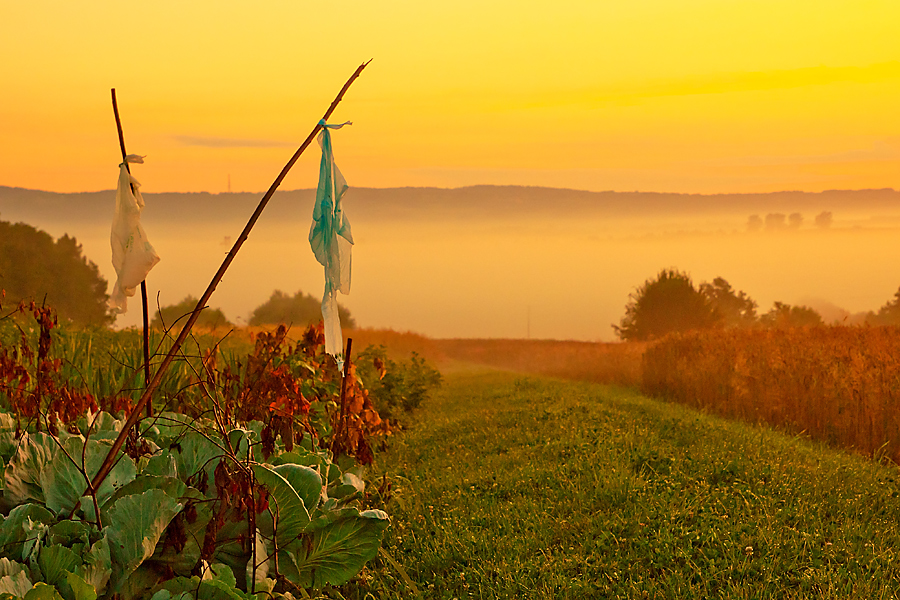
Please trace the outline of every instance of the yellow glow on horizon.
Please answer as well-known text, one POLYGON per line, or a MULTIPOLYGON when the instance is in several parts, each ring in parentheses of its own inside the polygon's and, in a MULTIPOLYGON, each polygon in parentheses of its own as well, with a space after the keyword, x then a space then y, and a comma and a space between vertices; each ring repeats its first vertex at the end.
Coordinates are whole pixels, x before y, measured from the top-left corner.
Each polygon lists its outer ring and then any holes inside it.
MULTIPOLYGON (((336 155, 351 185, 378 187, 425 185, 449 187, 482 183, 534 185, 596 189, 720 192, 900 187, 900 44, 895 40, 900 4, 893 0, 776 2, 772 0, 636 0, 626 3, 601 3, 589 0, 427 3, 407 1, 319 3, 274 0, 252 5, 234 0, 121 4, 105 0, 82 4, 40 0, 5 4, 0 11, 0 184, 60 191, 111 189, 119 156, 108 90, 116 86, 129 151, 150 155, 137 174, 146 191, 225 191, 229 174, 233 190, 263 191, 327 106, 339 87, 361 61, 375 58, 334 116, 355 123, 335 137, 336 155)), ((290 189, 315 185, 315 152, 309 153, 282 186, 290 189)))

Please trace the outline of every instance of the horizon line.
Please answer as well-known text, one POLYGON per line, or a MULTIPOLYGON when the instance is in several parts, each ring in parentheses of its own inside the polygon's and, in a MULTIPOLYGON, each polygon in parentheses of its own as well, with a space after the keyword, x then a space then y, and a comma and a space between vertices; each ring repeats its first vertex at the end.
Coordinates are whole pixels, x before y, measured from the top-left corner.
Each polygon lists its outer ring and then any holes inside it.
MULTIPOLYGON (((691 196, 722 196, 788 194, 822 194, 840 192, 899 192, 897 188, 890 187, 870 188, 837 188, 814 191, 787 189, 764 192, 685 192, 646 190, 594 190, 536 185, 510 184, 473 184, 456 187, 426 186, 392 186, 384 187, 350 186, 349 190, 431 190, 452 191, 479 188, 513 188, 546 190, 595 194, 645 194, 691 196)), ((58 195, 69 195, 115 193, 115 189, 90 190, 62 192, 17 186, 12 186, 0 184, 0 188, 58 195)), ((265 191, 212 192, 208 191, 145 191, 141 195, 182 194, 202 194, 215 196, 256 195, 263 195, 265 191)), ((314 191, 316 188, 296 188, 287 190, 278 189, 275 193, 307 192, 314 191)))

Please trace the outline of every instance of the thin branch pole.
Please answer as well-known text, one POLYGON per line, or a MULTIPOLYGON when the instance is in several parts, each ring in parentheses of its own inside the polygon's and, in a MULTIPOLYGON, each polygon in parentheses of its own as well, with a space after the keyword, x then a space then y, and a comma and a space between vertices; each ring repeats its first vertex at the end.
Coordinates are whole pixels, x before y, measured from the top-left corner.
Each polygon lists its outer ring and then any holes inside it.
MULTIPOLYGON (((147 293, 146 282, 142 281, 140 286, 141 288, 141 293, 143 316, 143 328, 142 332, 143 346, 143 365, 145 389, 149 386, 150 380, 149 334, 148 300, 147 293)), ((127 156, 122 126, 117 104, 116 90, 112 87, 111 94, 113 107, 122 157, 126 170, 130 173, 130 168, 127 161, 127 156)), ((152 402, 148 401, 146 407, 146 413, 147 417, 152 417, 152 402)), ((130 184, 132 193, 135 192, 133 184, 130 184)))
MULTIPOLYGON (((231 263, 272 196, 287 174, 303 152, 310 144, 322 127, 318 122, 313 130, 287 163, 261 200, 256 209, 186 322, 171 348, 155 373, 149 385, 132 411, 118 436, 109 451, 92 483, 95 490, 99 486, 112 469, 116 461, 116 456, 121 449, 127 436, 127 432, 139 419, 140 412, 149 401, 152 394, 159 385, 166 370, 174 359, 197 319, 231 263)), ((367 61, 358 67, 342 88, 321 119, 327 121, 351 85, 371 61, 367 61)))
POLYGON ((346 391, 351 363, 352 338, 348 338, 345 355, 344 370, 341 383, 340 396, 340 411, 337 430, 334 431, 332 443, 332 454, 334 455, 341 446, 343 442, 340 438, 345 437, 346 429, 346 391))
MULTIPOLYGON (((144 363, 145 389, 150 385, 150 362, 149 347, 150 343, 149 336, 149 320, 148 301, 146 285, 145 281, 141 281, 141 290, 143 318, 143 345, 144 363)), ((152 400, 148 400, 146 407, 146 417, 151 418, 153 415, 152 400)))

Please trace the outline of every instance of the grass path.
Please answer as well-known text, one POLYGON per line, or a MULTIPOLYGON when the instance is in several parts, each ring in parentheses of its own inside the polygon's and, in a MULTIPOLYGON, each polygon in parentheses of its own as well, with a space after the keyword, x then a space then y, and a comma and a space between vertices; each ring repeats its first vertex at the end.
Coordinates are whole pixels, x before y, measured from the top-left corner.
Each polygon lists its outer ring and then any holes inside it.
POLYGON ((446 376, 443 389, 416 413, 407 432, 397 436, 379 457, 379 475, 386 473, 393 486, 385 505, 394 522, 385 539, 384 549, 405 570, 419 594, 413 593, 398 569, 381 558, 373 563, 366 582, 345 587, 346 598, 730 598, 889 598, 900 594, 900 475, 894 467, 884 467, 800 439, 717 419, 677 406, 647 399, 630 390, 489 371, 462 371, 446 376))

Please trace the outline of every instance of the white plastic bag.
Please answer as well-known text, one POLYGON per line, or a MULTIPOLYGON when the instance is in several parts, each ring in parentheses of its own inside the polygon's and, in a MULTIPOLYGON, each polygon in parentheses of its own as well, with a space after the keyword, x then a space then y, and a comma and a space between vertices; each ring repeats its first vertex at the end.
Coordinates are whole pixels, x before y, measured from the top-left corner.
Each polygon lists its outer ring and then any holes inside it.
MULTIPOLYGON (((127 170, 125 163, 121 163, 117 188, 115 213, 111 233, 112 262, 118 277, 111 294, 109 305, 115 314, 125 313, 127 309, 127 297, 131 297, 152 268, 160 259, 147 237, 140 223, 140 216, 145 204, 139 190, 140 184, 127 170)), ((129 155, 128 162, 143 162, 141 157, 129 155)))

